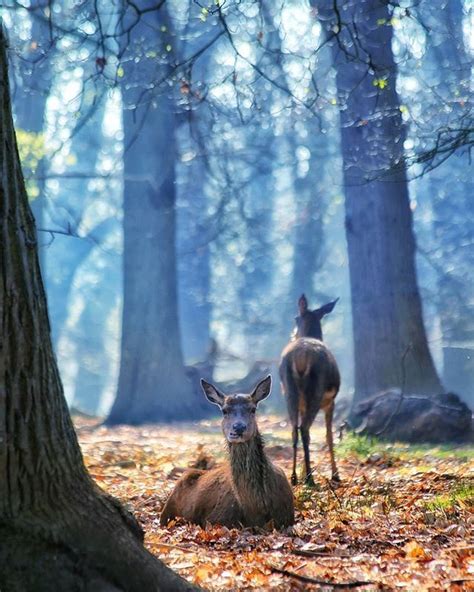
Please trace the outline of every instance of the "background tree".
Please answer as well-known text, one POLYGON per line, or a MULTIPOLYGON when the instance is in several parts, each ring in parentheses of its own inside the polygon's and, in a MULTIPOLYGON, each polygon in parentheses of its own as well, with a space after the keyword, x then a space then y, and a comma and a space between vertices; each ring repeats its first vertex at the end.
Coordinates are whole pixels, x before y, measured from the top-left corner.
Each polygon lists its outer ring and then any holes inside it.
POLYGON ((424 328, 415 265, 415 245, 403 150, 405 135, 396 88, 397 72, 392 51, 392 33, 390 27, 383 26, 391 17, 387 6, 375 0, 331 4, 313 2, 333 50, 333 62, 335 67, 341 123, 341 145, 343 161, 345 189, 346 228, 351 286, 355 368, 355 402, 384 389, 398 387, 409 392, 432 394, 443 391, 430 353, 424 328))
MULTIPOLYGON (((474 232, 474 221, 471 214, 472 200, 472 172, 469 165, 469 153, 458 153, 457 158, 441 159, 437 167, 429 166, 427 171, 416 183, 416 189, 425 217, 429 220, 426 230, 426 237, 430 246, 420 245, 422 256, 435 271, 436 288, 433 292, 442 334, 443 379, 448 389, 461 394, 472 407, 474 396, 470 387, 474 378, 474 360, 472 343, 474 339, 474 302, 467 296, 474 281, 474 254, 472 243, 474 232)), ((467 119, 472 112, 471 73, 471 62, 463 35, 464 7, 460 0, 451 0, 434 11, 424 4, 418 7, 417 16, 420 23, 429 33, 432 41, 426 45, 423 55, 420 88, 426 110, 436 114, 435 96, 444 103, 448 119, 467 119), (425 79, 431 83, 427 89, 424 83, 425 79)))
MULTIPOLYGON (((124 287, 121 358, 117 397, 107 420, 108 424, 127 422, 135 423, 196 417, 196 410, 190 385, 185 376, 178 317, 176 246, 176 148, 177 110, 173 90, 154 89, 157 79, 167 80, 171 73, 168 54, 172 52, 175 41, 166 7, 142 15, 131 31, 122 62, 123 73, 122 84, 124 139, 124 249, 123 277, 124 287), (143 87, 143 81, 147 81, 151 91, 143 87)), ((124 15, 124 27, 136 16, 131 8, 129 14, 124 15)), ((154 7, 154 2, 143 3, 142 9, 154 7)))
POLYGON ((183 17, 186 23, 180 36, 179 52, 181 61, 187 62, 178 82, 179 96, 177 102, 179 124, 176 136, 178 157, 176 169, 177 185, 177 249, 179 318, 184 358, 189 363, 203 361, 208 355, 211 337, 211 262, 210 245, 212 238, 208 226, 208 208, 210 200, 209 159, 208 145, 211 140, 212 114, 207 96, 213 63, 213 50, 200 51, 208 44, 212 45, 215 34, 212 25, 197 18, 196 4, 189 0, 183 17))
MULTIPOLYGON (((46 105, 51 90, 53 73, 52 63, 54 59, 55 47, 55 39, 44 18, 31 19, 27 26, 31 27, 22 54, 15 61, 16 66, 14 79, 15 113, 17 132, 20 134, 24 165, 30 165, 26 173, 31 178, 28 184, 29 197, 32 202, 32 208, 38 227, 43 226, 43 211, 45 207, 45 148, 44 135, 46 123, 46 105), (38 179, 31 179, 34 174, 38 179)), ((30 5, 32 10, 44 17, 44 8, 39 1, 33 0, 30 5)), ((41 251, 40 256, 45 252, 41 251)))
POLYGON ((4 338, 0 355, 0 561, 0 579, 4 590, 47 591, 87 588, 97 590, 182 590, 193 589, 143 548, 141 530, 132 516, 115 500, 109 497, 96 486, 86 471, 64 398, 51 343, 48 316, 38 260, 36 232, 22 176, 11 113, 4 34, 0 27, 0 159, 2 163, 0 182, 0 229, 3 248, 0 255, 0 306, 3 311, 1 333, 4 338))

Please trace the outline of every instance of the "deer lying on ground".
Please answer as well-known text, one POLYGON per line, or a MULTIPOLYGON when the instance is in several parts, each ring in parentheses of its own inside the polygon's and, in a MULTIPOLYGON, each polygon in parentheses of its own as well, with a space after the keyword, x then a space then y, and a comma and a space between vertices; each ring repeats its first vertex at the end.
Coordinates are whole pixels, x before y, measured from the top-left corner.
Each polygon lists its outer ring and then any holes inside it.
POLYGON ((226 395, 205 380, 201 380, 201 385, 208 400, 219 406, 223 414, 222 429, 228 445, 229 459, 224 465, 208 471, 198 470, 190 470, 182 476, 165 505, 160 520, 160 525, 165 525, 177 516, 202 526, 208 523, 215 523, 230 527, 238 527, 263 526, 271 522, 277 529, 294 524, 294 511, 292 490, 282 470, 274 466, 265 453, 263 441, 258 429, 255 415, 258 403, 270 394, 272 377, 268 376, 257 385, 251 394, 240 394, 226 395))
POLYGON ((332 420, 334 408, 334 401, 340 386, 340 375, 335 358, 322 341, 321 318, 332 311, 338 299, 312 311, 308 309, 308 303, 303 293, 298 302, 299 315, 296 319, 296 329, 292 339, 283 350, 279 367, 282 390, 286 398, 289 417, 292 427, 293 455, 293 468, 291 480, 293 485, 297 484, 296 467, 298 440, 298 430, 300 431, 304 450, 305 470, 305 484, 314 485, 311 469, 309 448, 310 438, 310 428, 320 408, 325 412, 326 436, 331 461, 332 479, 337 482, 339 478, 334 456, 332 428, 332 420))

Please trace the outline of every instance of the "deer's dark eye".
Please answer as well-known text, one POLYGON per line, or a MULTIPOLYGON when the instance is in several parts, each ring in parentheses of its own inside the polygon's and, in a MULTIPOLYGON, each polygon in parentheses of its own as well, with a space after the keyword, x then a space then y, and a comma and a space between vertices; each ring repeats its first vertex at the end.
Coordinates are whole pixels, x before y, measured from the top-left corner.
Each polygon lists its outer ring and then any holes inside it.
POLYGON ((224 416, 228 416, 229 414, 229 410, 227 409, 223 409, 222 412, 224 416))
POLYGON ((250 411, 251 414, 255 414, 256 412, 256 408, 252 409, 250 411))

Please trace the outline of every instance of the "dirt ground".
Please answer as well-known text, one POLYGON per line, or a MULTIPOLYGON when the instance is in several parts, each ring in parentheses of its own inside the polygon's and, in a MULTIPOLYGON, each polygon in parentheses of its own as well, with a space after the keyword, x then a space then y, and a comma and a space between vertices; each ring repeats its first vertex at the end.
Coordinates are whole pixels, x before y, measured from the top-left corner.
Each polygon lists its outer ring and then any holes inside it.
MULTIPOLYGON (((297 486, 294 490, 297 510, 295 526, 283 532, 229 529, 217 526, 204 529, 177 521, 166 528, 160 528, 159 517, 163 504, 183 470, 197 461, 210 465, 225 460, 225 447, 218 420, 170 426, 120 427, 112 429, 94 426, 94 422, 77 418, 76 423, 86 464, 96 481, 106 490, 127 504, 144 527, 147 547, 181 575, 206 589, 215 591, 246 590, 389 590, 426 591, 449 590, 474 590, 474 451, 470 447, 450 448, 411 447, 372 442, 364 438, 347 434, 337 446, 337 457, 342 483, 335 489, 329 481, 330 472, 322 425, 313 426, 311 448, 314 461, 316 488, 297 486)), ((284 418, 273 416, 258 419, 271 458, 290 475, 292 455, 289 428, 284 418)))

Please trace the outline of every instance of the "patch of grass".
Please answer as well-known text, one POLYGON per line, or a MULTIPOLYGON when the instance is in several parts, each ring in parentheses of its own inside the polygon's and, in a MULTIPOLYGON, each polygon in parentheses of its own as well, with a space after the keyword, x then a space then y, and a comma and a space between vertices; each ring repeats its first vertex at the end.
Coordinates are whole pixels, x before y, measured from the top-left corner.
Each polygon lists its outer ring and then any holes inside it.
POLYGON ((428 455, 442 459, 455 459, 468 461, 474 459, 474 447, 471 445, 441 445, 420 444, 416 445, 406 445, 405 450, 406 454, 415 458, 421 458, 428 455))
POLYGON ((347 433, 342 442, 336 445, 336 449, 338 456, 343 457, 352 454, 354 454, 363 460, 372 454, 377 453, 387 456, 397 457, 403 459, 421 459, 425 457, 430 456, 441 459, 454 459, 467 461, 474 460, 474 447, 469 445, 451 445, 407 444, 400 442, 391 443, 369 436, 352 433, 347 433))
POLYGON ((361 458, 365 458, 370 455, 377 452, 382 454, 386 452, 387 448, 386 443, 375 438, 363 435, 359 435, 354 433, 348 433, 344 438, 342 442, 337 444, 336 448, 338 455, 343 457, 349 454, 354 454, 361 458))
POLYGON ((436 514, 440 513, 447 515, 454 513, 459 509, 465 509, 469 508, 474 509, 474 481, 470 480, 463 480, 453 485, 449 493, 436 496, 425 504, 425 509, 436 514))

